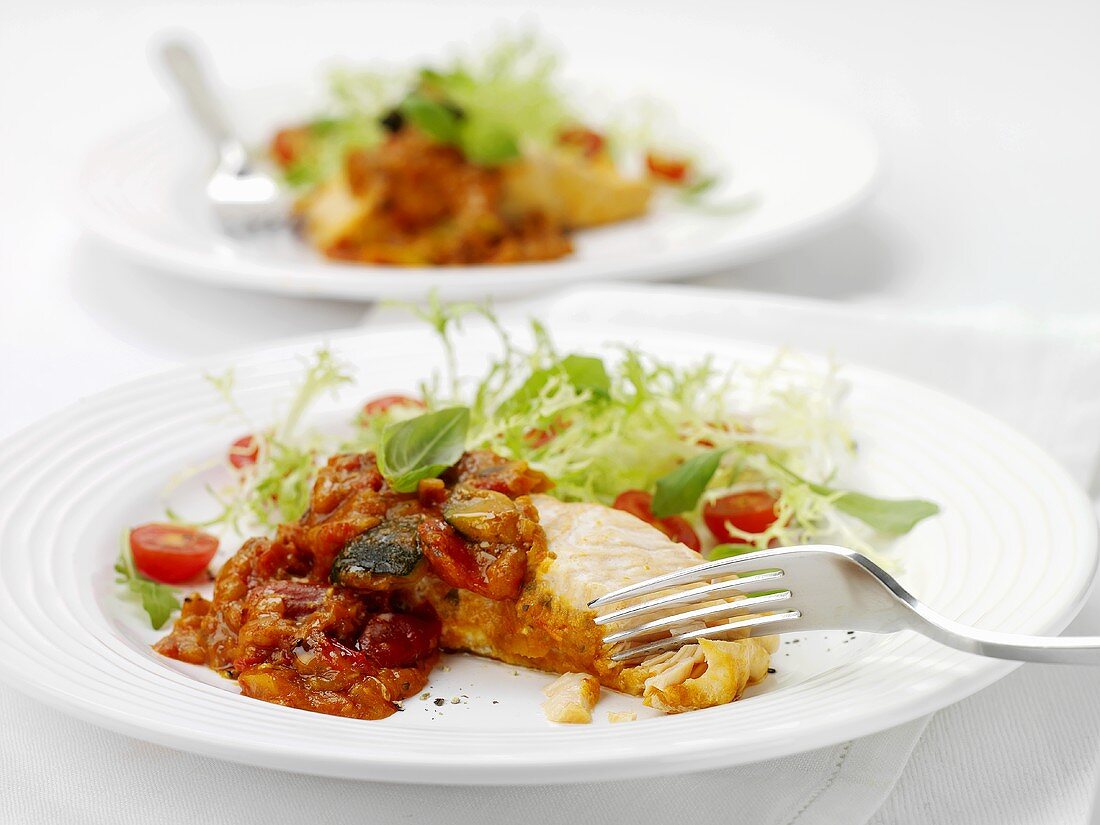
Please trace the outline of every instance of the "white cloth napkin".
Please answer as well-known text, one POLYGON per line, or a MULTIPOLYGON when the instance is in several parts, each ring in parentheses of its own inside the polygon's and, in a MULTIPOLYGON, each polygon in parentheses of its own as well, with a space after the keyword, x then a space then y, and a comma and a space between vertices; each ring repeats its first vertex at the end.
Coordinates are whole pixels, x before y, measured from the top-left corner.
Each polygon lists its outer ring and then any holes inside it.
MULTIPOLYGON (((834 747, 749 766, 667 778, 555 787, 507 788, 443 788, 359 783, 288 774, 224 763, 131 740, 61 715, 0 687, 0 821, 26 823, 260 823, 308 821, 495 823, 630 822, 752 823, 758 825, 939 822, 1085 822, 1100 751, 1100 706, 1094 699, 1100 671, 1025 667, 980 695, 927 719, 834 747)), ((840 359, 884 367, 940 387, 998 414, 1050 450, 1085 484, 1094 470, 1100 444, 1100 351, 1090 345, 1049 335, 993 334, 963 325, 911 320, 892 313, 821 303, 685 289, 606 287, 507 310, 599 318, 627 312, 634 321, 833 353, 840 359), (707 329, 694 309, 700 300, 723 305, 720 325, 707 329)), ((1100 604, 1091 627, 1100 632, 1100 604)))

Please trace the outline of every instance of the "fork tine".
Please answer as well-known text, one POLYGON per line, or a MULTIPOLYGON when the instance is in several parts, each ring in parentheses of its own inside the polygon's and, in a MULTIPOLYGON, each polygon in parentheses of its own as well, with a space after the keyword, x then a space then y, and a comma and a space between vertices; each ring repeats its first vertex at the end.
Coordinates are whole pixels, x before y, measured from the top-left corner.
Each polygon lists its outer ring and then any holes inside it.
POLYGON ((589 603, 590 608, 600 607, 684 584, 689 584, 747 571, 762 572, 765 566, 760 563, 788 554, 802 548, 775 548, 748 553, 738 556, 708 562, 682 570, 660 576, 613 591, 598 598, 589 603))
POLYGON ((703 638, 715 638, 734 631, 750 630, 750 635, 756 635, 757 630, 768 628, 770 633, 772 625, 794 621, 801 618, 801 612, 796 609, 781 613, 760 615, 715 626, 703 628, 683 633, 643 645, 629 648, 611 655, 612 661, 621 662, 644 659, 656 653, 680 647, 703 638))
POLYGON ((627 619, 632 619, 676 605, 701 602, 709 597, 714 598, 729 593, 738 593, 744 591, 747 586, 781 578, 785 573, 781 570, 773 570, 707 585, 660 597, 595 617, 594 624, 601 625, 627 619))
POLYGON ((602 641, 607 645, 639 638, 650 634, 655 631, 670 629, 693 622, 741 615, 758 607, 788 600, 792 597, 791 591, 785 590, 774 593, 763 594, 694 609, 650 621, 640 625, 607 635, 602 641))

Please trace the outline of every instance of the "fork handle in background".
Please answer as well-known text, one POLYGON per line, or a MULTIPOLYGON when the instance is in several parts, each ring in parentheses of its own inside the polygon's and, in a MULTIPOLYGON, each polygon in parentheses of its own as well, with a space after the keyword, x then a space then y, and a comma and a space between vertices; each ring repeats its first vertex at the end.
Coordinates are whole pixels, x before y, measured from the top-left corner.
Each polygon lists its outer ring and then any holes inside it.
POLYGON ((918 602, 910 605, 916 615, 910 623, 911 628, 946 646, 969 653, 1001 659, 1026 662, 1077 665, 1100 665, 1100 636, 1064 637, 1023 635, 983 630, 958 623, 942 617, 918 602))
POLYGON ((161 56, 170 76, 181 92, 191 113, 215 146, 223 163, 232 162, 243 172, 248 160, 247 148, 235 133, 194 49, 181 40, 170 40, 161 47, 161 56))

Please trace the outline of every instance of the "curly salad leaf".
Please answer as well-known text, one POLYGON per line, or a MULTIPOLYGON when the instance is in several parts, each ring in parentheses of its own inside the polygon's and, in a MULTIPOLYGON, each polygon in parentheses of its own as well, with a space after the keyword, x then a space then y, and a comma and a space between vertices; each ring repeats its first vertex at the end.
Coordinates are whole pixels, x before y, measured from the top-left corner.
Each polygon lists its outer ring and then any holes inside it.
MULTIPOLYGON (((208 383, 226 404, 234 421, 248 433, 246 451, 232 450, 217 464, 224 464, 231 474, 231 482, 218 488, 207 486, 207 492, 220 506, 220 512, 209 520, 192 520, 166 507, 168 519, 204 527, 222 525, 240 533, 242 525, 270 529, 278 524, 298 519, 307 509, 314 476, 319 465, 336 446, 330 436, 302 426, 302 420, 320 398, 352 380, 348 370, 327 348, 321 348, 304 366, 303 375, 282 416, 273 426, 258 428, 238 403, 234 395, 235 376, 231 370, 221 375, 205 375, 208 383), (249 457, 244 461, 232 459, 243 453, 249 457)), ((211 467, 207 465, 188 469, 173 481, 166 493, 211 467)))
POLYGON ((551 143, 565 124, 575 119, 575 115, 566 101, 556 79, 559 62, 557 56, 531 33, 501 40, 479 59, 460 57, 448 67, 423 69, 420 74, 419 92, 425 97, 450 104, 462 115, 456 133, 451 141, 459 146, 471 161, 487 164, 501 163, 518 156, 521 142, 551 143))

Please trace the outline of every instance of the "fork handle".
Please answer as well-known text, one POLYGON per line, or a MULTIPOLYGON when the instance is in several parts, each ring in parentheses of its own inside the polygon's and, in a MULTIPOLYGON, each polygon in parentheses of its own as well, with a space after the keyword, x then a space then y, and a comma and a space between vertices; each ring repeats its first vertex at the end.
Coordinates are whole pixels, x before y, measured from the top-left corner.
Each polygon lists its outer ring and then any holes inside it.
POLYGON ((191 113, 217 148, 224 160, 227 156, 237 158, 244 163, 248 153, 243 143, 235 133, 194 49, 181 40, 170 40, 161 47, 161 56, 170 76, 181 91, 191 113))
POLYGON ((967 626, 942 617, 925 608, 917 611, 921 619, 914 628, 937 641, 950 647, 969 653, 1001 659, 1026 662, 1079 665, 1100 665, 1100 636, 1063 637, 1023 635, 984 630, 967 626))

